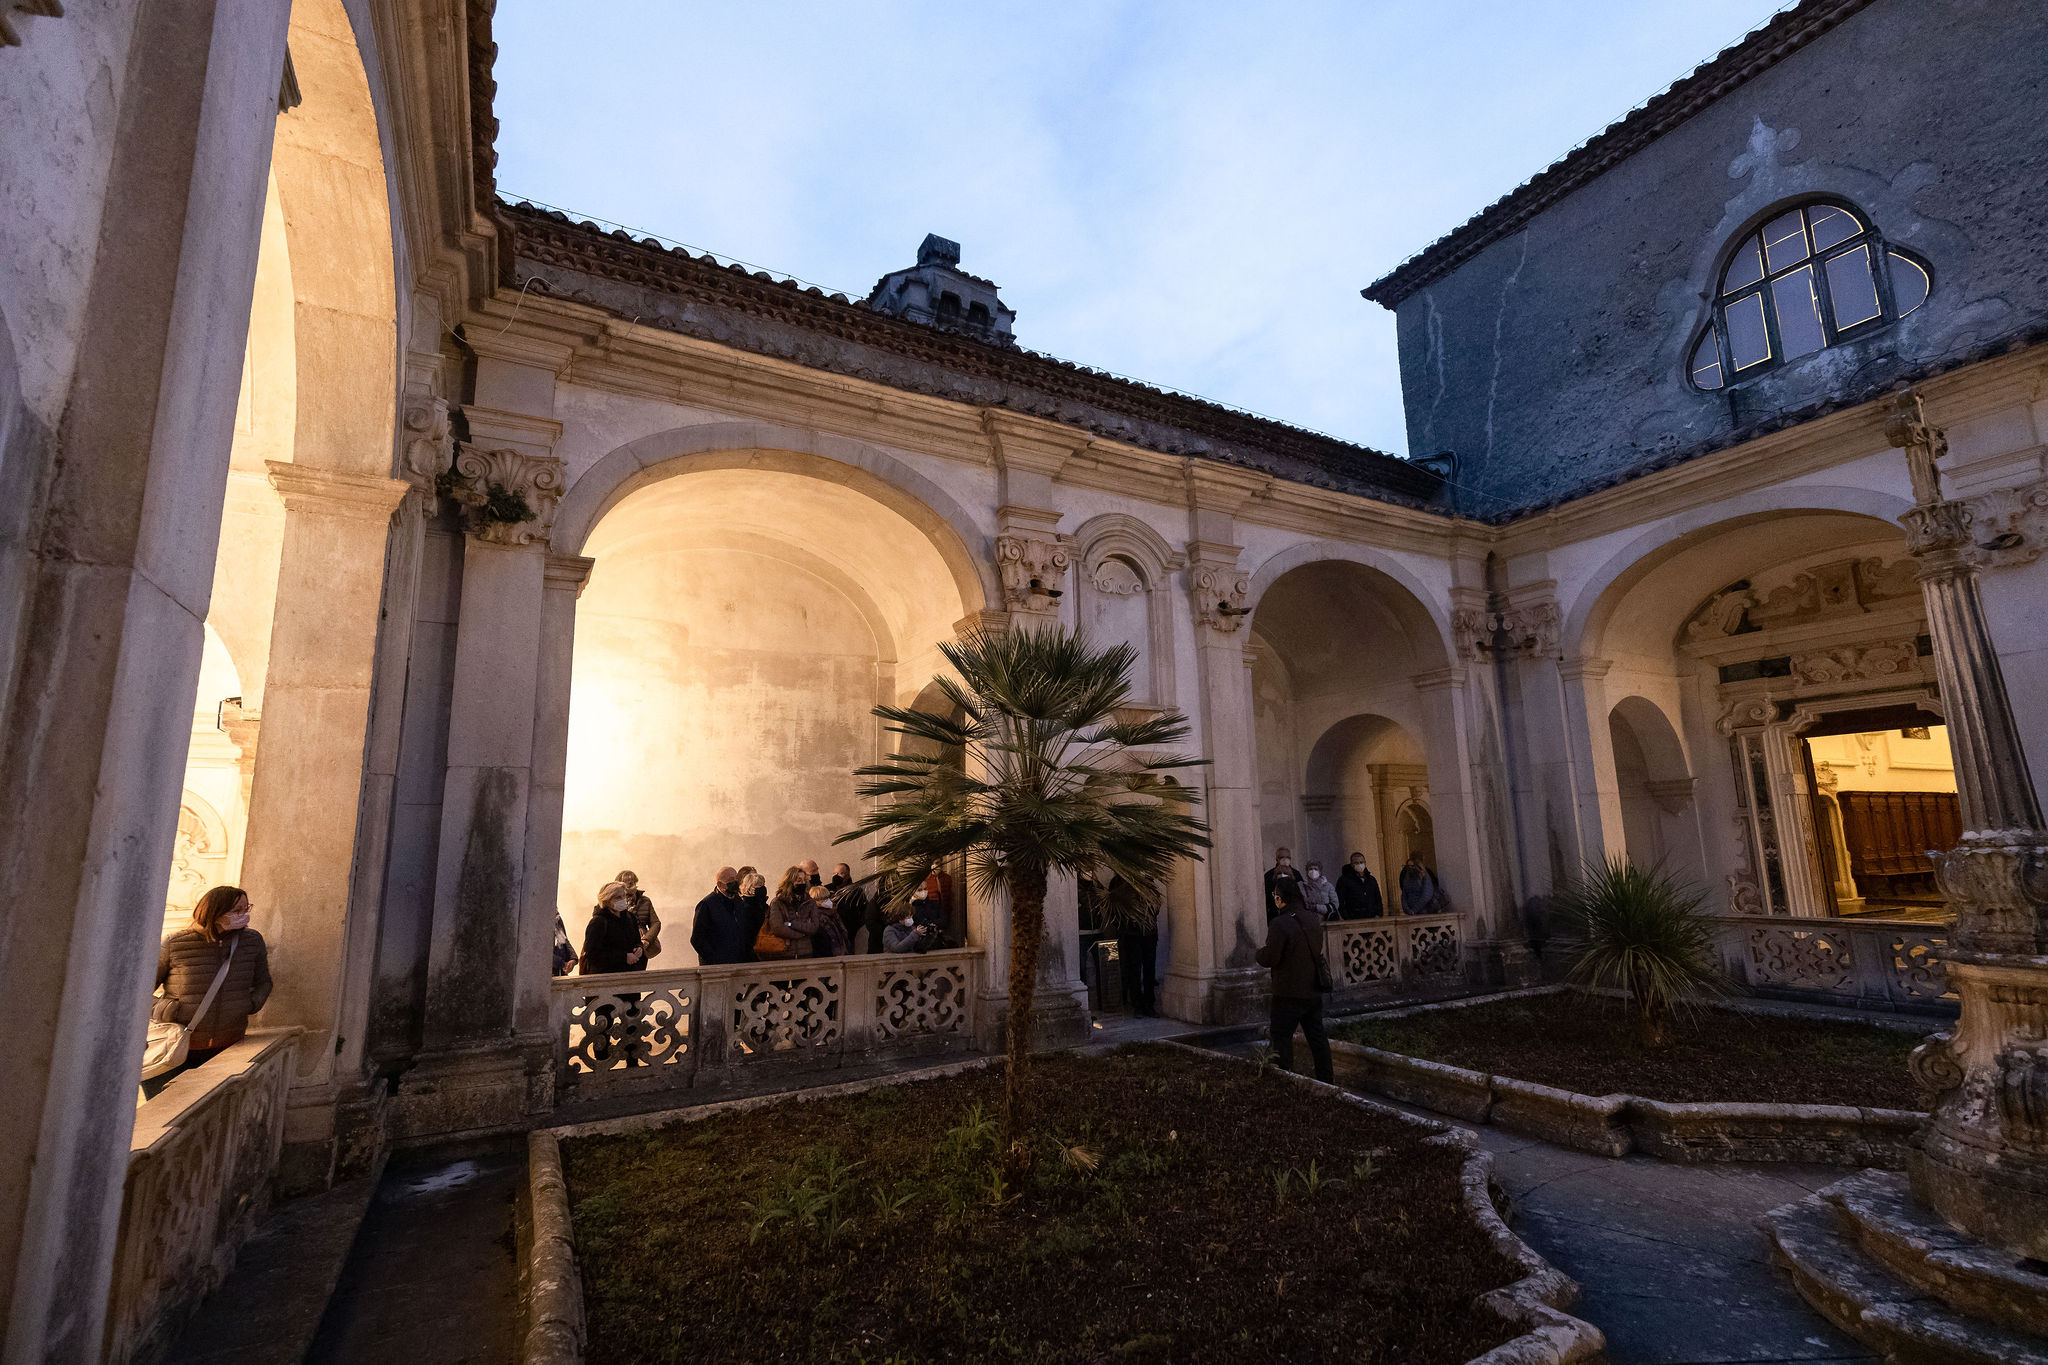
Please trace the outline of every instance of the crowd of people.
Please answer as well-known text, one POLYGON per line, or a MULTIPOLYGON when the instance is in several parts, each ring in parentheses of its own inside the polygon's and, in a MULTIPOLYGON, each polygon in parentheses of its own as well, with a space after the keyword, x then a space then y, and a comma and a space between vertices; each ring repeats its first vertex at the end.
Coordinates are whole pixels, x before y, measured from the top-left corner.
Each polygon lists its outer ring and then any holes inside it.
MULTIPOLYGON (((753 866, 719 868, 711 890, 694 907, 689 940, 700 965, 711 966, 868 953, 914 953, 956 946, 945 913, 952 896, 950 874, 933 871, 904 896, 901 884, 888 876, 857 882, 848 863, 837 863, 829 880, 821 877, 818 862, 808 860, 786 868, 771 893, 766 876, 753 866)), ((553 959, 555 975, 611 973, 644 970, 661 952, 661 919, 634 872, 622 871, 601 889, 578 953, 558 915, 553 959)))
MULTIPOLYGON (((1266 913, 1269 922, 1282 912, 1281 890, 1291 886, 1299 892, 1306 909, 1324 920, 1349 920, 1381 917, 1388 913, 1379 883, 1368 867, 1363 852, 1354 852, 1334 881, 1327 879, 1319 860, 1310 860, 1303 869, 1296 870, 1289 848, 1277 848, 1274 863, 1264 875, 1266 913)), ((1448 899, 1431 869, 1412 851, 1398 875, 1400 913, 1410 915, 1441 913, 1448 909, 1448 899)))

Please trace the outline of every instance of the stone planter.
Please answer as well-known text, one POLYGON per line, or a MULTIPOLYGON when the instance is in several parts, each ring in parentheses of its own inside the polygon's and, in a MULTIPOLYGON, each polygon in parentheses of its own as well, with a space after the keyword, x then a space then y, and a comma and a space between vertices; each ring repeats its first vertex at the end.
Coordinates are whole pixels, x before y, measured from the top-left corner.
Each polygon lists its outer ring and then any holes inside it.
POLYGON ((1589 1096, 1506 1077, 1494 1076, 1351 1043, 1331 1042, 1336 1074, 1344 1083, 1474 1123, 1491 1123, 1508 1131, 1598 1155, 1620 1157, 1633 1151, 1677 1162, 1795 1162, 1903 1169, 1912 1136, 1926 1116, 1915 1112, 1861 1107, 1757 1103, 1666 1103, 1626 1094, 1589 1096))

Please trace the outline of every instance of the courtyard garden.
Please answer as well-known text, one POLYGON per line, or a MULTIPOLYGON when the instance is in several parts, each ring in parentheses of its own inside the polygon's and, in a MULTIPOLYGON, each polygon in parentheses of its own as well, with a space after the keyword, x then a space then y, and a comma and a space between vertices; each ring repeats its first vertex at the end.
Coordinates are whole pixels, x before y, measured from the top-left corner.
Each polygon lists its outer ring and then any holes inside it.
POLYGON ((1925 1107, 1907 1068, 1907 1057, 1922 1037, 1918 1031, 1704 1008, 1677 1015, 1661 1043, 1645 1042, 1635 1010, 1614 998, 1569 991, 1417 1013, 1394 1019, 1357 1021, 1334 1027, 1332 1037, 1391 1052, 1590 1095, 1624 1092, 1666 1102, 1741 1102, 1845 1105, 1910 1110, 1925 1107))
POLYGON ((653 1131, 567 1140, 563 1152, 588 1316, 590 1361, 1258 1361, 1463 1362, 1519 1332, 1476 1300, 1522 1276, 1460 1202, 1463 1149, 1430 1140, 1427 1129, 1255 1066, 1155 1044, 1104 1055, 1039 1057, 1020 1138, 1005 1152, 998 1135, 1003 1076, 993 1068, 829 1098, 730 1112, 653 1131))

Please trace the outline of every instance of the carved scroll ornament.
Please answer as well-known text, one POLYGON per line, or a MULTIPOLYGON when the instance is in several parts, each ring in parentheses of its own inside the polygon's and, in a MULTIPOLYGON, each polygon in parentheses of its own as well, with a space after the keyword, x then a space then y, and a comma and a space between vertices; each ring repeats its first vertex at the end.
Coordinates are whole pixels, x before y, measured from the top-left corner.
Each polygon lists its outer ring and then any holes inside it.
POLYGON ((1071 557, 1068 545, 1059 539, 1012 533, 996 536, 994 548, 1007 606, 1012 610, 1044 615, 1055 615, 1071 557))
POLYGON ((456 455, 452 478, 446 480, 447 491, 461 506, 469 534, 484 542, 507 546, 523 546, 546 540, 566 482, 563 463, 557 458, 526 455, 509 449, 487 450, 464 444, 456 455))

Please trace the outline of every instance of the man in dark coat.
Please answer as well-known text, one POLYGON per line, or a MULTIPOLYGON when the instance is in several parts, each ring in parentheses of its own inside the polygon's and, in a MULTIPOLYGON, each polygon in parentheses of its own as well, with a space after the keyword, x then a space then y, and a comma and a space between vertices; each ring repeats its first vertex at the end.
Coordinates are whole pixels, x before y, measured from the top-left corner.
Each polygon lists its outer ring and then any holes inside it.
POLYGON ((1280 911, 1276 899, 1284 886, 1291 885, 1299 892, 1301 877, 1300 872, 1294 868, 1290 850, 1284 846, 1276 849, 1275 863, 1264 874, 1265 900, 1265 913, 1269 923, 1280 911))
POLYGON ((1380 917, 1384 914, 1384 904, 1380 887, 1369 869, 1361 852, 1353 852, 1348 864, 1340 873, 1336 883, 1338 899, 1338 918, 1347 920, 1380 917))
POLYGON ((1318 978, 1322 975, 1324 928, 1318 917, 1308 909, 1297 885, 1284 885, 1280 893, 1284 908, 1269 922, 1268 941, 1257 953, 1257 962, 1271 970, 1270 1042, 1283 1069, 1293 1070, 1293 1034, 1298 1026, 1306 1037, 1318 1081, 1333 1082, 1333 1067, 1328 1038, 1323 1025, 1322 994, 1318 978))
POLYGON ((862 888, 854 884, 849 863, 836 864, 828 885, 838 914, 846 932, 846 940, 850 951, 860 930, 866 926, 868 914, 867 895, 862 888))
POLYGON ((728 965, 752 961, 752 937, 747 931, 747 916, 738 895, 738 873, 733 867, 723 867, 717 872, 713 891, 700 900, 695 908, 691 942, 701 965, 728 965))

